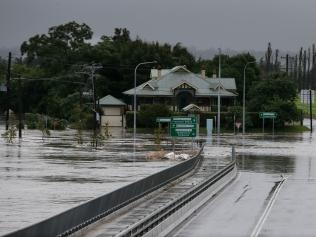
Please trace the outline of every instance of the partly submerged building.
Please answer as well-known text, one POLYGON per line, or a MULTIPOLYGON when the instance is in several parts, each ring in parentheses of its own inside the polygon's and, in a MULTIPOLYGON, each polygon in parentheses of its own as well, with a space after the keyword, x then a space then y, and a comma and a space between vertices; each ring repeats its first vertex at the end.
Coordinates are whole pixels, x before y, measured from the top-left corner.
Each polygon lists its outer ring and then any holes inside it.
POLYGON ((107 95, 99 100, 98 103, 100 107, 101 113, 101 122, 100 124, 103 128, 104 126, 115 127, 126 127, 126 115, 125 117, 126 104, 122 101, 110 95, 107 95))
MULTIPOLYGON (((137 109, 139 110, 140 106, 144 104, 164 104, 169 106, 172 111, 181 111, 181 109, 190 104, 195 104, 203 111, 211 111, 213 105, 217 105, 218 92, 220 94, 221 100, 221 104, 228 106, 234 104, 234 98, 237 96, 235 78, 215 78, 217 77, 210 78, 206 77, 205 70, 202 70, 200 75, 192 73, 184 66, 177 66, 171 69, 152 69, 151 71, 150 80, 136 87, 137 103, 137 109)), ((122 93, 133 96, 135 90, 133 88, 122 93)), ((129 105, 129 109, 131 109, 133 105, 129 105)))

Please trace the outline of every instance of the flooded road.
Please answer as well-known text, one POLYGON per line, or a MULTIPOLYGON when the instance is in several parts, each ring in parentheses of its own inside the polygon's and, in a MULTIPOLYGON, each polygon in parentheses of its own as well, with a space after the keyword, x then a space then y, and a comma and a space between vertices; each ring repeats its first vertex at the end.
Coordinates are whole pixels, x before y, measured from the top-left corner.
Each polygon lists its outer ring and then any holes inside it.
MULTIPOLYGON (((265 237, 276 236, 315 236, 316 231, 315 222, 316 210, 312 207, 316 206, 316 181, 315 135, 308 132, 302 134, 269 136, 249 135, 244 138, 240 137, 225 137, 221 139, 222 145, 235 144, 238 155, 239 176, 230 185, 211 201, 206 204, 187 221, 168 236, 217 236, 248 236, 255 237, 260 236, 265 237), (283 185, 279 187, 280 181, 285 177, 287 178, 283 185)), ((212 145, 215 151, 216 146, 212 145)))
MULTIPOLYGON (((13 144, 7 144, 4 139, 0 137, 0 235, 7 233, 39 221, 91 199, 177 163, 177 161, 146 161, 144 157, 147 151, 156 149, 153 143, 153 139, 145 135, 137 141, 137 153, 134 159, 132 154, 133 142, 130 135, 122 132, 113 133, 113 137, 105 142, 102 148, 94 149, 87 145, 79 145, 74 141, 75 131, 71 130, 52 133, 51 137, 43 139, 40 131, 26 130, 22 141, 17 141, 13 144)), ((280 180, 280 174, 289 176, 289 180, 303 178, 304 182, 308 179, 312 182, 316 174, 316 166, 314 156, 316 147, 315 137, 307 133, 291 135, 289 134, 272 136, 248 135, 244 138, 240 136, 223 136, 217 144, 216 138, 205 147, 205 157, 218 160, 230 154, 232 144, 236 146, 240 176, 237 180, 241 189, 235 188, 234 196, 225 196, 219 201, 223 204, 218 206, 217 212, 224 213, 220 208, 226 206, 228 201, 234 204, 229 207, 240 207, 235 209, 226 209, 226 219, 221 219, 222 223, 229 223, 236 227, 240 226, 240 233, 251 233, 253 227, 263 209, 276 182, 280 180), (250 216, 244 208, 252 200, 258 200, 258 202, 252 202, 256 207, 250 216), (238 224, 246 222, 248 217, 250 221, 248 226, 243 227, 238 224)), ((269 225, 269 217, 261 233, 279 233, 269 225)), ((217 233, 215 227, 218 223, 213 222, 215 236, 224 236, 228 228, 221 229, 219 224, 217 233)), ((240 236, 234 233, 231 229, 227 236, 240 236)), ((0 134, 4 133, 0 128, 0 134)), ((270 217, 274 215, 272 210, 270 217)), ((275 207, 279 206, 276 201, 275 207)))

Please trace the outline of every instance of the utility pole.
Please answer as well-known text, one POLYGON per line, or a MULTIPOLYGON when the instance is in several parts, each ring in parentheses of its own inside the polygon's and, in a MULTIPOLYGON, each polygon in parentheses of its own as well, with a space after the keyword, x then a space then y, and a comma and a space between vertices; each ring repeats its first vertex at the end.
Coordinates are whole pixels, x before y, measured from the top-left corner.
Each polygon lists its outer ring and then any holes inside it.
POLYGON ((220 83, 221 73, 221 48, 219 48, 219 63, 218 68, 219 66, 218 84, 218 110, 217 127, 217 133, 219 137, 220 133, 220 118, 221 108, 220 110, 221 102, 220 93, 220 89, 221 81, 220 83))
POLYGON ((95 73, 98 69, 102 69, 103 68, 101 65, 97 64, 90 64, 92 65, 88 65, 84 66, 85 71, 78 73, 88 74, 91 81, 92 87, 93 104, 93 108, 92 108, 94 115, 94 124, 93 122, 94 137, 96 137, 97 129, 97 113, 96 98, 96 94, 95 77, 95 73))
POLYGON ((313 44, 312 47, 312 65, 315 66, 316 55, 315 52, 316 54, 315 49, 315 44, 313 44))
POLYGON ((96 95, 95 78, 95 74, 96 70, 103 68, 102 66, 96 64, 92 64, 90 67, 90 77, 92 81, 93 97, 93 102, 94 120, 94 127, 93 125, 94 132, 94 136, 96 136, 97 126, 97 112, 96 99, 96 95))
MULTIPOLYGON (((310 131, 313 132, 313 125, 312 118, 313 120, 312 115, 312 102, 313 104, 312 95, 312 90, 311 86, 312 82, 311 83, 311 78, 312 77, 308 76, 309 80, 309 96, 310 112, 310 131)), ((309 71, 308 74, 309 76, 309 71)), ((310 61, 309 59, 308 61, 310 61)), ((309 51, 310 53, 310 50, 309 51)))
POLYGON ((304 84, 303 82, 304 86, 304 89, 308 88, 307 87, 307 81, 306 72, 306 68, 307 64, 306 66, 307 59, 306 50, 304 50, 303 63, 303 78, 304 84))
POLYGON ((298 87, 298 80, 299 82, 298 75, 298 56, 296 53, 294 60, 295 60, 294 63, 294 77, 297 84, 298 87))
POLYGON ((289 74, 289 56, 290 55, 286 54, 286 71, 287 77, 289 74))
POLYGON ((6 112, 6 130, 8 130, 9 126, 9 113, 11 101, 10 87, 11 87, 10 83, 11 75, 11 59, 12 55, 10 51, 9 53, 8 60, 7 75, 6 79, 7 95, 6 112))
POLYGON ((94 123, 93 127, 94 131, 94 135, 96 135, 97 125, 97 117, 96 102, 96 98, 95 81, 95 77, 94 72, 95 74, 94 67, 91 72, 92 87, 93 89, 93 103, 94 119, 94 123))
POLYGON ((309 89, 309 98, 310 96, 309 100, 310 98, 309 104, 310 102, 310 131, 313 132, 313 128, 312 115, 312 91, 313 90, 309 89))
POLYGON ((21 75, 18 80, 18 96, 19 96, 18 113, 19 125, 18 123, 19 134, 19 138, 22 138, 22 96, 21 79, 21 75))

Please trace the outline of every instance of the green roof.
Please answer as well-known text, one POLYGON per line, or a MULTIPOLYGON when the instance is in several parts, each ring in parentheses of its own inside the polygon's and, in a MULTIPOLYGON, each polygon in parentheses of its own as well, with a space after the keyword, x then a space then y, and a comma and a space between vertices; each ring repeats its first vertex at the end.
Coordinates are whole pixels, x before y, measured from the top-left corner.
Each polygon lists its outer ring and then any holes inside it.
POLYGON ((110 95, 108 95, 104 97, 99 100, 99 104, 102 105, 106 105, 113 106, 117 105, 121 106, 125 106, 127 104, 122 101, 110 95))
MULTIPOLYGON (((220 88, 220 92, 221 96, 228 97, 232 97, 236 96, 236 84, 234 78, 206 78, 204 79, 200 76, 191 72, 184 66, 177 66, 167 72, 159 78, 150 80, 136 87, 136 94, 139 96, 174 96, 174 89, 184 84, 195 89, 195 96, 217 96, 218 92, 217 88, 218 88, 219 83, 221 84, 220 88)), ((122 93, 128 95, 134 95, 134 88, 133 88, 122 93)))

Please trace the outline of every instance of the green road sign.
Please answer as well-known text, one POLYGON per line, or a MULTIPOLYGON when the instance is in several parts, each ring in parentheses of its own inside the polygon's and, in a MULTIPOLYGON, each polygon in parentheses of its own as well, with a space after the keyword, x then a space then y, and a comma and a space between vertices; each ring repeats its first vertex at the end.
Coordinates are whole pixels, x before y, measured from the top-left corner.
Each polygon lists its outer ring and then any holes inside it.
POLYGON ((176 116, 178 117, 171 117, 171 121, 172 123, 183 124, 196 124, 197 122, 197 121, 196 117, 180 117, 176 116))
POLYGON ((172 117, 171 120, 170 133, 172 137, 196 137, 197 133, 197 127, 196 129, 197 124, 196 121, 197 123, 196 117, 172 117))
POLYGON ((169 117, 157 117, 156 120, 157 123, 167 123, 171 122, 171 118, 169 117))
POLYGON ((267 119, 265 118, 275 119, 277 117, 277 113, 275 112, 260 112, 259 114, 260 118, 267 119))

